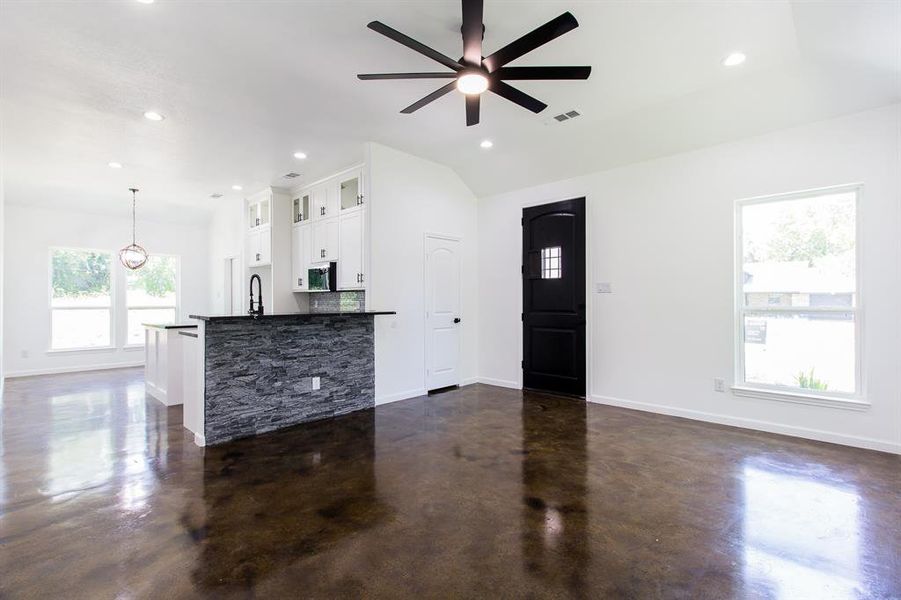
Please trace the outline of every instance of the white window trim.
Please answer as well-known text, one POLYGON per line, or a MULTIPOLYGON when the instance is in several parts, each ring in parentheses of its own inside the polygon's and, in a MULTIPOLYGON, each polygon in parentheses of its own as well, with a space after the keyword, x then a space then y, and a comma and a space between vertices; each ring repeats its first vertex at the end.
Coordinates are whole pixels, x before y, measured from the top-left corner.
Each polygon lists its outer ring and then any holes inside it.
POLYGON ((78 353, 104 351, 116 350, 116 327, 115 308, 117 299, 116 288, 117 280, 115 263, 117 263, 115 252, 103 249, 67 246, 52 246, 48 248, 47 260, 48 277, 47 282, 47 303, 48 335, 45 354, 78 353), (53 253, 57 250, 85 251, 106 254, 110 255, 110 305, 106 307, 53 307, 53 253), (53 310, 89 310, 92 309, 109 309, 109 323, 110 345, 69 348, 53 348, 53 310))
POLYGON ((862 287, 862 239, 862 205, 863 187, 861 182, 737 200, 735 204, 734 217, 735 242, 734 259, 734 384, 731 388, 733 395, 737 396, 853 410, 866 410, 870 405, 866 398, 863 347, 863 323, 864 317, 862 287), (809 308, 777 307, 745 307, 743 288, 743 242, 742 209, 750 205, 800 199, 853 191, 855 198, 855 305, 851 307, 813 307, 809 308), (768 312, 801 313, 819 312, 834 313, 853 313, 855 326, 855 384, 857 389, 852 393, 823 391, 819 390, 806 392, 798 388, 745 381, 744 330, 744 317, 746 313, 764 313, 768 312))
POLYGON ((75 353, 107 352, 121 350, 139 350, 144 348, 144 344, 127 344, 128 329, 127 318, 129 308, 137 309, 146 308, 174 308, 176 322, 180 321, 182 296, 181 281, 181 256, 172 254, 156 254, 154 255, 176 258, 176 296, 175 305, 159 306, 140 306, 128 307, 127 302, 127 281, 125 268, 118 259, 117 251, 95 248, 68 246, 50 246, 48 250, 47 308, 48 330, 45 354, 49 355, 75 353), (109 307, 53 307, 53 254, 54 250, 65 250, 95 252, 109 255, 111 260, 110 303, 109 307), (108 309, 110 313, 110 336, 111 344, 103 346, 95 346, 71 348, 53 348, 52 343, 53 337, 52 316, 54 310, 90 310, 92 309, 108 309))

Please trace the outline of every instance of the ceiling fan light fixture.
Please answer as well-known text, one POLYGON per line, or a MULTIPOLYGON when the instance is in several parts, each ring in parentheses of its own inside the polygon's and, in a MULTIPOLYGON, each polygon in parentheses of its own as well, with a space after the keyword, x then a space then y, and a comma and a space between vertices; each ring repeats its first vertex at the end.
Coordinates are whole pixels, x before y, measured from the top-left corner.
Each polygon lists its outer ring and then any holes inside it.
POLYGON ((459 76, 457 80, 457 89, 461 92, 468 95, 477 95, 483 93, 488 89, 489 81, 485 74, 478 72, 468 72, 459 76))

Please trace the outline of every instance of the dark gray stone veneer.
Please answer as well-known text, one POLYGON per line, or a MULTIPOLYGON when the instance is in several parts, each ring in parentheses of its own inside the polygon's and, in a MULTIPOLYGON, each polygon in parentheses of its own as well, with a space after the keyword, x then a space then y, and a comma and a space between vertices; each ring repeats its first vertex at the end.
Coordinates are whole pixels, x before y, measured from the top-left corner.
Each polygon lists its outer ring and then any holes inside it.
POLYGON ((257 319, 244 317, 222 318, 205 318, 205 379, 204 434, 207 445, 271 431, 293 425, 374 407, 374 328, 373 313, 352 313, 344 315, 275 315, 257 319), (321 377, 321 390, 312 390, 312 377, 321 377))

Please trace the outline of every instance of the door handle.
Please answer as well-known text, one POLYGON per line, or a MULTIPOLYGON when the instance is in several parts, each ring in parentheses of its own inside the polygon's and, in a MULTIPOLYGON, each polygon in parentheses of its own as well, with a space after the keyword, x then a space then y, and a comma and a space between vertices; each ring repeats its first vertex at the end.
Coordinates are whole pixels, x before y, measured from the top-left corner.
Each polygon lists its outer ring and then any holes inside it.
POLYGON ((457 317, 457 318, 452 319, 454 320, 452 321, 456 324, 461 322, 461 319, 457 317))

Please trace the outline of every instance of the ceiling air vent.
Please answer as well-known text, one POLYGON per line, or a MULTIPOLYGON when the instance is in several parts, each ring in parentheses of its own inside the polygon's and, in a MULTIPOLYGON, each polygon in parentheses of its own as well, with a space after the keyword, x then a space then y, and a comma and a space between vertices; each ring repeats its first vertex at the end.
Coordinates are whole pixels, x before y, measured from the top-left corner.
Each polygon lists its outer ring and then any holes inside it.
POLYGON ((301 174, 299 173, 294 172, 290 172, 286 174, 282 177, 289 179, 293 179, 301 176, 301 174))
POLYGON ((581 113, 575 110, 571 110, 554 116, 553 119, 558 122, 562 122, 581 116, 581 113))
POLYGON ((223 194, 219 193, 215 193, 210 195, 210 198, 214 199, 218 199, 223 197, 223 194))

